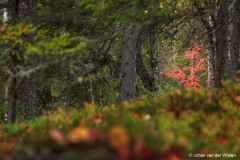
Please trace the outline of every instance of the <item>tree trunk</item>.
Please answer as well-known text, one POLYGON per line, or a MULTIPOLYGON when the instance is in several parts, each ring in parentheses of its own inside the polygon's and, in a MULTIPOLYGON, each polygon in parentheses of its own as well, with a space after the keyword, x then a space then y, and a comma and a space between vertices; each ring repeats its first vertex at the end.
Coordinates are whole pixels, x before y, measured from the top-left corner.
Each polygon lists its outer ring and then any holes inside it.
POLYGON ((215 77, 215 49, 214 45, 215 47, 214 40, 215 38, 213 30, 214 30, 213 27, 214 27, 213 22, 210 16, 209 18, 209 23, 206 27, 208 32, 208 44, 209 42, 208 47, 208 76, 210 80, 208 83, 208 88, 213 87, 214 87, 215 77))
POLYGON ((220 4, 218 6, 220 6, 221 7, 217 9, 216 20, 216 29, 215 33, 216 37, 216 50, 215 77, 215 87, 219 87, 222 85, 221 82, 221 81, 226 79, 228 77, 226 76, 228 69, 228 27, 229 15, 228 17, 227 1, 229 0, 224 0, 218 3, 220 4))
POLYGON ((136 70, 137 74, 143 83, 144 87, 145 87, 145 89, 151 92, 153 91, 152 77, 148 70, 144 64, 143 61, 142 52, 141 37, 139 36, 137 40, 137 45, 136 62, 136 70))
POLYGON ((15 121, 16 116, 15 112, 16 102, 16 93, 17 79, 12 77, 9 78, 8 87, 8 91, 7 98, 8 104, 8 108, 7 123, 10 124, 14 123, 15 121))
MULTIPOLYGON (((16 96, 17 82, 17 77, 16 79, 14 70, 18 63, 17 57, 15 52, 13 52, 17 49, 13 48, 13 50, 10 54, 10 63, 8 68, 9 72, 8 79, 7 100, 8 104, 7 123, 10 124, 14 123, 15 122, 16 114, 15 110, 16 106, 16 102, 17 98, 16 96)), ((16 23, 16 18, 18 5, 17 0, 8 0, 8 4, 12 7, 8 7, 10 8, 5 10, 5 21, 3 22, 14 24, 16 23)))
POLYGON ((36 22, 38 13, 38 1, 36 0, 20 0, 19 3, 19 8, 18 17, 20 21, 24 20, 26 17, 28 21, 32 23, 36 22))
MULTIPOLYGON (((23 105, 25 105, 26 109, 26 116, 31 118, 37 115, 38 102, 37 89, 37 85, 35 81, 34 80, 34 75, 30 75, 29 77, 24 77, 18 87, 18 98, 23 105)), ((36 22, 37 16, 37 11, 38 13, 37 6, 37 2, 39 1, 31 0, 20 0, 18 6, 19 7, 18 14, 18 20, 21 21, 25 19, 26 17, 29 22, 36 22)), ((32 56, 31 58, 37 58, 36 56, 32 56)), ((28 63, 23 61, 22 63, 28 63)))
MULTIPOLYGON (((9 15, 7 8, 1 8, 1 13, 3 17, 3 23, 7 23, 9 21, 9 17, 8 13, 9 15)), ((7 102, 8 95, 8 91, 7 93, 8 88, 8 84, 5 84, 5 94, 6 104, 8 101, 7 102)), ((7 123, 7 111, 0 116, 5 118, 4 119, 7 123)), ((2 2, 7 3, 7 1, 5 0, 2 2)), ((7 74, 6 71, 5 74, 7 74)))
POLYGON ((37 86, 35 81, 34 81, 30 78, 24 78, 20 84, 18 86, 18 98, 20 101, 26 108, 25 107, 26 115, 29 119, 30 118, 34 117, 37 113, 38 104, 37 99, 37 86))
POLYGON ((51 110, 52 104, 52 96, 51 85, 49 84, 47 84, 45 90, 45 100, 46 108, 47 110, 51 110))
POLYGON ((215 28, 214 24, 212 15, 209 15, 209 19, 207 20, 204 15, 205 15, 204 11, 201 6, 199 1, 195 0, 194 3, 195 6, 197 10, 202 22, 206 29, 208 33, 207 35, 208 45, 208 76, 210 79, 210 80, 207 85, 208 88, 213 87, 214 87, 215 77, 215 43, 215 37, 214 32, 215 28))
MULTIPOLYGON (((15 120, 15 113, 16 101, 17 95, 16 97, 17 94, 19 99, 23 104, 31 106, 27 109, 27 115, 29 114, 31 117, 36 111, 36 106, 37 101, 36 96, 37 91, 36 89, 36 85, 34 81, 32 81, 32 78, 27 78, 23 79, 18 88, 18 93, 17 90, 17 78, 13 76, 15 75, 14 70, 17 64, 17 56, 16 52, 20 52, 19 51, 18 47, 13 48, 13 49, 15 53, 11 55, 10 60, 10 68, 8 91, 8 122, 9 124, 14 122, 15 120)), ((14 24, 19 21, 23 20, 25 18, 29 18, 27 19, 31 22, 34 18, 36 21, 37 11, 37 5, 38 1, 26 0, 20 0, 22 1, 14 0, 8 0, 9 7, 10 6, 11 6, 8 10, 8 14, 6 15, 9 23, 14 24)), ((21 64, 23 63, 22 61, 21 64)))
POLYGON ((11 52, 10 55, 10 59, 9 72, 10 72, 8 81, 7 96, 8 107, 7 122, 9 124, 11 124, 15 122, 16 115, 15 111, 16 105, 16 96, 17 96, 16 92, 17 82, 17 78, 15 76, 15 70, 14 72, 15 67, 18 63, 18 61, 15 53, 13 52, 11 52))
POLYGON ((136 63, 137 45, 138 29, 138 25, 135 23, 131 23, 127 25, 126 24, 122 38, 122 44, 121 63, 120 82, 120 86, 119 101, 121 102, 126 100, 128 101, 131 99, 135 98, 136 90, 136 63))
POLYGON ((149 32, 150 34, 150 52, 151 60, 152 76, 152 91, 159 91, 160 81, 160 77, 159 75, 160 69, 159 62, 160 64, 159 57, 158 40, 156 33, 157 32, 153 29, 149 32))
MULTIPOLYGON (((52 105, 52 93, 51 89, 52 87, 50 83, 51 82, 47 82, 42 86, 43 88, 43 90, 41 91, 38 90, 38 95, 37 93, 38 99, 38 105, 42 106, 43 109, 49 111, 51 109, 52 105)), ((45 79, 43 79, 43 81, 48 81, 45 79)))
MULTIPOLYGON (((111 66, 110 71, 109 76, 108 76, 110 84, 110 88, 109 99, 108 100, 109 104, 112 104, 113 102, 113 96, 112 92, 114 91, 114 68, 112 67, 111 66)), ((112 60, 116 59, 115 58, 114 54, 115 54, 116 51, 115 50, 113 46, 112 46, 109 53, 112 60)))
POLYGON ((230 78, 234 81, 237 76, 238 68, 239 53, 240 43, 240 0, 237 0, 235 3, 234 7, 233 16, 233 29, 232 38, 231 55, 231 65, 230 78))

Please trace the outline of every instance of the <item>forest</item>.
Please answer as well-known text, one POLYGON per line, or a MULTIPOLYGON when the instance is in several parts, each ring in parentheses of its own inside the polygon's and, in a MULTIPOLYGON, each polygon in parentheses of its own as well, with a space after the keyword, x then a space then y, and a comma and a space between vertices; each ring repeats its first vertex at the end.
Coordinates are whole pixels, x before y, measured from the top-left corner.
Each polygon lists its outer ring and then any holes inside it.
POLYGON ((201 160, 217 159, 240 160, 240 68, 239 64, 240 44, 240 0, 0 0, 0 137, 0 160, 47 160, 51 159, 62 160, 201 160))

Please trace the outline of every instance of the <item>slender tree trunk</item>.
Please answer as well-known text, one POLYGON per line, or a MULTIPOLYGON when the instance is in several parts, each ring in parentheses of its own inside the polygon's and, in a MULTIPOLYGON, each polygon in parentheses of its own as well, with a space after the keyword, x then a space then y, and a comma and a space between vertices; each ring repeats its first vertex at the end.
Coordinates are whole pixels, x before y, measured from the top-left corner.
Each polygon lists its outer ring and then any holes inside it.
POLYGON ((153 29, 149 32, 150 34, 150 52, 151 60, 152 76, 152 85, 153 89, 151 90, 155 91, 159 91, 160 83, 160 78, 159 74, 160 70, 159 62, 160 64, 159 57, 158 40, 156 33, 157 32, 153 29))
MULTIPOLYGON (((2 8, 1 11, 1 13, 3 17, 3 23, 7 23, 9 21, 9 17, 7 8, 2 8)), ((5 92, 6 104, 8 101, 7 102, 8 95, 8 84, 6 84, 5 87, 5 92)), ((3 115, 5 119, 4 119, 7 123, 7 112, 3 114, 3 115)), ((5 0, 2 2, 7 3, 7 1, 5 0)), ((7 74, 6 71, 5 74, 7 74)))
POLYGON ((94 96, 92 84, 92 80, 91 79, 89 83, 90 87, 90 91, 92 104, 94 107, 95 103, 94 96))
POLYGON ((9 54, 11 55, 10 58, 9 72, 10 72, 9 76, 7 92, 8 111, 7 118, 7 123, 10 124, 14 123, 15 121, 16 116, 15 112, 16 104, 16 99, 17 93, 16 95, 17 82, 17 78, 15 77, 15 73, 14 69, 18 62, 18 61, 14 52, 13 51, 9 54))
MULTIPOLYGON (((11 52, 10 53, 10 62, 8 70, 9 70, 8 80, 7 99, 8 104, 7 123, 10 124, 11 124, 15 122, 16 114, 15 107, 16 109, 16 104, 17 96, 16 98, 17 84, 17 79, 15 76, 15 72, 14 70, 18 63, 17 57, 15 52, 16 48, 13 48, 11 52)), ((4 22, 12 24, 14 24, 16 23, 16 19, 18 6, 17 0, 8 0, 8 5, 11 6, 9 9, 5 9, 5 20, 4 22)))
POLYGON ((228 69, 228 27, 229 15, 228 17, 227 2, 229 0, 223 0, 217 5, 221 7, 217 9, 216 20, 216 33, 215 31, 216 37, 216 57, 215 76, 215 87, 219 87, 222 85, 221 82, 221 81, 226 79, 228 77, 226 76, 228 69))
MULTIPOLYGON (((38 89, 38 94, 37 94, 39 102, 38 100, 38 104, 44 107, 43 108, 43 109, 48 111, 51 110, 52 104, 52 93, 51 88, 52 90, 52 84, 51 86, 50 82, 46 82, 43 86, 43 91, 39 91, 38 89)), ((45 80, 47 79, 43 80, 43 81, 47 81, 45 80)))
POLYGON ((52 96, 51 85, 49 84, 47 84, 45 90, 45 95, 46 109, 49 110, 51 109, 52 103, 52 96))
POLYGON ((16 87, 17 83, 16 85, 17 81, 16 78, 11 77, 9 78, 8 89, 8 95, 7 99, 8 103, 8 111, 7 120, 8 124, 11 124, 15 122, 16 115, 15 115, 16 99, 16 87))
POLYGON ((237 0, 235 3, 234 7, 233 16, 233 29, 232 38, 231 55, 231 65, 230 78, 233 80, 235 80, 236 76, 237 76, 238 68, 239 53, 240 43, 240 0, 237 0))
MULTIPOLYGON (((109 77, 108 75, 109 78, 110 86, 109 101, 108 99, 110 105, 111 104, 113 103, 113 94, 112 93, 114 89, 114 68, 111 67, 110 70, 109 77)), ((115 55, 115 50, 113 46, 110 50, 109 54, 110 54, 112 60, 116 59, 115 58, 114 53, 115 55)))
POLYGON ((70 92, 70 87, 67 87, 67 91, 66 102, 66 113, 68 114, 70 110, 70 103, 71 99, 70 92))
POLYGON ((70 110, 70 107, 71 97, 72 99, 71 94, 71 86, 72 88, 71 83, 71 77, 69 76, 71 76, 69 72, 67 75, 67 80, 66 87, 67 85, 66 92, 66 113, 68 114, 70 110))
POLYGON ((143 83, 144 86, 146 90, 150 91, 151 93, 153 90, 152 77, 148 70, 143 61, 142 52, 142 47, 141 38, 139 35, 137 41, 137 45, 136 62, 136 70, 137 74, 143 83))
POLYGON ((210 16, 209 19, 209 24, 207 24, 206 29, 207 27, 208 35, 208 76, 210 79, 210 81, 208 83, 208 88, 213 87, 214 87, 215 77, 215 49, 214 45, 215 46, 214 42, 215 36, 214 37, 213 26, 214 28, 213 22, 210 16))
MULTIPOLYGON (((200 4, 201 2, 197 0, 194 0, 194 4, 197 10, 202 22, 206 29, 208 33, 207 37, 208 43, 208 76, 210 79, 210 80, 207 85, 209 87, 207 88, 214 87, 215 77, 215 53, 216 55, 215 48, 215 36, 214 32, 215 28, 214 21, 212 18, 212 15, 209 15, 209 19, 207 20, 204 15, 205 15, 204 11, 201 6, 200 4)), ((206 11, 206 8, 205 9, 206 11)))
POLYGON ((135 98, 136 90, 136 64, 137 44, 138 30, 138 25, 135 23, 130 23, 125 26, 124 32, 122 38, 122 48, 121 59, 120 86, 119 101, 121 102, 126 100, 128 101, 131 99, 135 98))
MULTIPOLYGON (((5 87, 5 103, 8 104, 8 84, 6 84, 5 87)), ((5 122, 7 122, 7 117, 8 113, 6 112, 8 112, 7 110, 4 114, 5 120, 4 118, 5 122)))

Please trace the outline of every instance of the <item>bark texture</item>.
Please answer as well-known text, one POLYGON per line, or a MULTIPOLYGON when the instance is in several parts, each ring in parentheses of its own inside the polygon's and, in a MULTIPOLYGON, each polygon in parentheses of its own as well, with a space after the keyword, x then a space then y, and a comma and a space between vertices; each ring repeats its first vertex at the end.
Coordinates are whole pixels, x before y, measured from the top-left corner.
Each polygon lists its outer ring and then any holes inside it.
POLYGON ((16 115, 15 115, 16 99, 16 88, 15 88, 17 84, 16 85, 17 81, 16 78, 11 78, 9 79, 8 88, 7 100, 8 102, 8 107, 7 122, 9 124, 11 124, 15 122, 16 115))
POLYGON ((20 0, 19 3, 19 12, 18 14, 19 20, 22 20, 26 18, 31 22, 33 22, 37 19, 38 7, 38 1, 36 0, 20 0))
MULTIPOLYGON (((17 78, 15 77, 15 73, 16 74, 14 70, 18 63, 17 57, 15 51, 18 48, 13 48, 10 54, 10 63, 8 68, 9 72, 8 84, 7 95, 8 108, 7 121, 8 124, 11 124, 15 122, 15 118, 16 118, 15 112, 17 96, 17 78)), ((16 19, 14 18, 17 14, 18 5, 17 0, 9 0, 8 2, 9 6, 12 6, 7 10, 6 10, 8 18, 6 22, 9 23, 13 24, 16 23, 16 19)))
POLYGON ((22 82, 18 85, 18 99, 25 107, 26 116, 29 118, 34 117, 37 113, 38 104, 37 99, 37 85, 35 81, 34 81, 30 78, 24 78, 22 82))
POLYGON ((231 63, 230 78, 233 80, 235 80, 236 76, 237 76, 238 68, 239 53, 240 43, 240 0, 237 0, 235 3, 234 7, 233 16, 233 31, 232 38, 231 55, 231 63))
MULTIPOLYGON (((30 118, 35 116, 37 114, 38 102, 37 89, 37 85, 35 81, 34 80, 34 75, 29 75, 28 77, 24 77, 20 83, 18 87, 18 90, 17 95, 20 102, 26 107, 25 112, 26 110, 26 116, 30 118)), ((28 22, 36 22, 38 9, 37 2, 38 1, 32 0, 20 0, 18 6, 18 20, 21 21, 25 19, 27 19, 28 22)), ((23 59, 22 64, 26 63, 26 65, 30 65, 28 64, 23 59)), ((31 58, 37 58, 37 57, 33 55, 31 58)), ((30 37, 25 37, 28 38, 30 37)))
MULTIPOLYGON (((113 96, 112 92, 114 89, 114 68, 112 68, 114 67, 110 68, 110 72, 108 78, 109 78, 110 86, 110 90, 111 90, 109 94, 109 104, 112 104, 113 102, 113 96)), ((111 58, 112 61, 113 59, 114 61, 115 57, 114 55, 116 51, 115 51, 114 47, 111 47, 110 52, 109 50, 109 54, 111 58)))
POLYGON ((214 49, 215 44, 214 41, 215 41, 214 28, 213 22, 211 18, 212 17, 209 17, 209 21, 208 21, 209 23, 205 22, 208 24, 206 24, 206 28, 208 32, 208 38, 207 36, 208 42, 208 77, 210 78, 210 82, 208 84, 208 88, 213 87, 214 87, 215 79, 215 53, 216 55, 215 51, 215 47, 214 49))
POLYGON ((152 91, 159 91, 160 83, 160 75, 159 77, 160 68, 159 63, 160 65, 159 56, 158 39, 156 33, 156 31, 154 29, 149 32, 150 34, 150 52, 151 60, 152 76, 152 91))
POLYGON ((216 49, 215 76, 215 87, 220 87, 221 85, 221 81, 226 79, 227 78, 226 74, 228 70, 228 24, 229 18, 227 6, 227 1, 229 0, 224 0, 220 2, 219 2, 216 15, 216 29, 215 33, 216 37, 216 49))
MULTIPOLYGON (((18 64, 24 64, 24 60, 20 62, 18 59, 16 52, 17 53, 21 54, 18 46, 14 47, 16 48, 12 48, 13 52, 10 57, 9 77, 8 92, 8 117, 7 119, 9 124, 13 123, 15 120, 15 115, 16 99, 18 98, 22 104, 27 105, 28 107, 26 111, 27 115, 30 114, 31 117, 36 111, 37 96, 36 83, 31 80, 33 79, 28 77, 24 78, 18 86, 17 77, 15 77, 15 73, 14 70, 18 64)), ((9 19, 8 23, 13 24, 17 22, 21 21, 26 18, 29 22, 32 22, 37 19, 37 11, 38 13, 37 7, 38 1, 33 0, 9 0, 8 3, 9 7, 8 11, 9 19)))
POLYGON ((136 63, 137 45, 138 29, 138 25, 135 23, 128 23, 130 24, 126 24, 122 37, 122 44, 121 63, 120 82, 120 86, 119 101, 121 102, 126 100, 128 101, 134 98, 135 98, 136 90, 136 63))

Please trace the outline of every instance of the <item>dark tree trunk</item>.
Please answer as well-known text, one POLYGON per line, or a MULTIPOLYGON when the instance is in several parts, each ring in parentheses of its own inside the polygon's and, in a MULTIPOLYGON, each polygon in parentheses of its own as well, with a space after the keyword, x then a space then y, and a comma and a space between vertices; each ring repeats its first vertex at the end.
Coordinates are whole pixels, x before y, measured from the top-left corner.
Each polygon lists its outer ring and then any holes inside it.
POLYGON ((71 95, 71 85, 70 80, 71 82, 70 75, 69 73, 68 75, 67 83, 66 94, 66 113, 69 113, 70 109, 71 95))
POLYGON ((47 84, 45 90, 45 99, 46 109, 49 110, 51 109, 52 103, 52 96, 51 85, 49 84, 47 84))
MULTIPOLYGON (((26 106, 26 116, 31 118, 35 116, 37 114, 38 102, 37 89, 37 85, 35 81, 34 80, 34 75, 29 75, 28 77, 24 77, 18 87, 18 98, 21 103, 26 106)), ((39 1, 31 0, 21 0, 18 5, 19 9, 18 10, 18 20, 21 21, 25 19, 27 19, 28 22, 36 22, 38 9, 37 6, 37 2, 39 1)), ((32 56, 31 58, 37 58, 36 56, 32 56)), ((23 61, 22 63, 28 63, 23 61)))
POLYGON ((138 29, 138 25, 134 23, 131 23, 127 25, 126 24, 122 38, 122 44, 121 63, 120 82, 120 86, 119 101, 121 102, 126 100, 128 101, 131 99, 135 98, 136 90, 136 63, 137 45, 138 29))
MULTIPOLYGON (((32 78, 26 78, 22 80, 18 88, 17 86, 17 80, 20 78, 15 77, 15 73, 14 70, 17 64, 16 63, 22 64, 25 62, 19 62, 17 56, 16 52, 20 53, 18 47, 14 47, 16 48, 13 48, 14 53, 11 55, 10 60, 10 66, 9 68, 10 72, 9 76, 8 93, 8 122, 9 124, 14 122, 15 120, 15 114, 16 100, 17 96, 15 95, 18 95, 19 100, 24 104, 30 106, 27 110, 27 114, 33 115, 36 110, 36 106, 37 101, 36 96, 37 91, 36 89, 36 85, 34 81, 32 81, 32 78), (18 91, 17 93, 17 87, 18 91)), ((8 10, 8 14, 9 18, 8 23, 13 24, 26 18, 27 18, 29 22, 32 22, 37 19, 37 5, 38 1, 28 0, 8 0, 8 5, 10 6, 8 10)))
POLYGON ((236 76, 237 76, 238 68, 239 53, 240 43, 240 0, 237 0, 235 3, 234 7, 233 16, 233 27, 232 40, 231 57, 231 65, 230 78, 233 80, 235 80, 236 76))
MULTIPOLYGON (((14 70, 18 63, 17 57, 15 51, 18 48, 13 48, 13 50, 10 54, 10 59, 9 70, 8 81, 7 98, 8 106, 7 123, 10 124, 11 124, 15 122, 16 114, 15 110, 16 106, 17 96, 16 98, 17 92, 16 94, 17 88, 17 79, 15 76, 15 72, 14 70)), ((8 18, 6 21, 7 23, 14 24, 16 23, 16 19, 18 6, 17 0, 9 0, 8 3, 9 7, 10 5, 9 9, 6 10, 8 18)))
POLYGON ((31 22, 35 22, 36 19, 37 21, 38 9, 38 1, 36 0, 20 0, 19 3, 19 12, 18 14, 19 20, 22 20, 26 18, 31 22))
POLYGON ((159 57, 158 40, 156 33, 157 32, 153 29, 149 32, 150 34, 150 52, 151 60, 152 76, 152 91, 159 91, 160 81, 160 77, 159 75, 160 69, 159 62, 160 64, 159 57))
POLYGON ((7 23, 15 24, 17 22, 18 12, 18 8, 19 8, 18 4, 18 0, 8 0, 8 4, 10 7, 6 10, 10 13, 8 13, 9 18, 8 16, 8 21, 7 23))
MULTIPOLYGON (((48 82, 47 81, 43 86, 42 85, 43 89, 42 91, 38 90, 38 95, 37 93, 38 99, 38 104, 40 107, 41 105, 44 110, 48 110, 48 112, 51 108, 52 104, 52 95, 51 88, 52 88, 50 83, 48 82)), ((46 81, 46 79, 44 80, 46 81)))
POLYGON ((220 4, 216 5, 221 7, 217 9, 216 20, 216 33, 215 31, 216 39, 216 53, 215 72, 215 87, 219 87, 222 85, 221 82, 221 81, 226 79, 227 78, 226 75, 228 71, 228 23, 229 19, 227 5, 227 1, 229 0, 224 0, 220 2, 218 3, 220 4))
POLYGON ((7 122, 9 124, 11 124, 15 122, 16 115, 15 115, 16 99, 16 93, 17 79, 12 77, 9 78, 8 87, 8 91, 7 95, 8 107, 7 122))
POLYGON ((16 54, 13 50, 11 53, 10 51, 10 58, 9 73, 11 73, 7 76, 9 76, 8 82, 7 95, 8 108, 7 121, 8 124, 11 124, 15 122, 16 115, 15 111, 16 105, 16 99, 17 93, 16 95, 17 82, 17 78, 15 76, 15 72, 14 70, 18 63, 18 58, 17 60, 16 54))
POLYGON ((35 81, 34 81, 30 78, 24 78, 22 82, 18 85, 18 98, 22 104, 27 108, 25 108, 26 114, 26 116, 29 118, 34 117, 37 113, 37 108, 38 104, 37 99, 37 86, 35 81))

